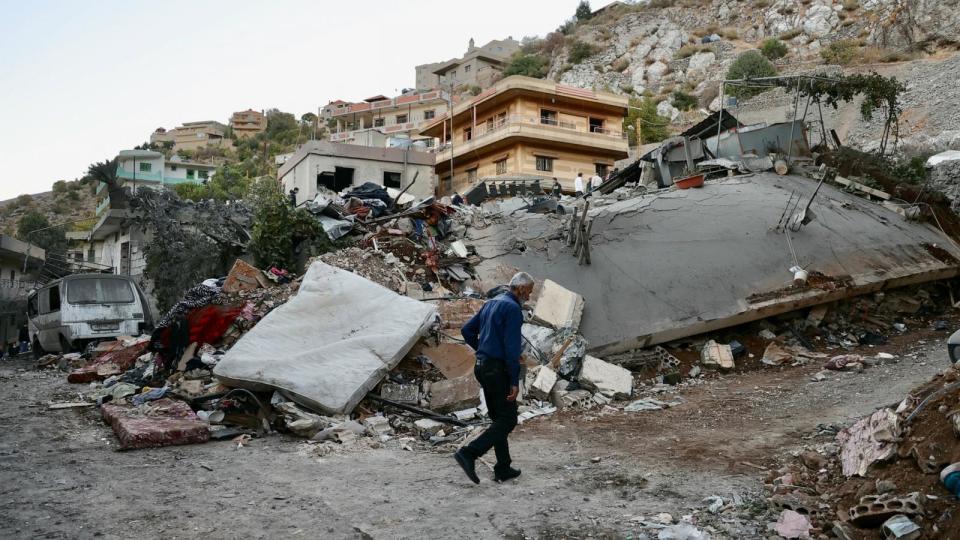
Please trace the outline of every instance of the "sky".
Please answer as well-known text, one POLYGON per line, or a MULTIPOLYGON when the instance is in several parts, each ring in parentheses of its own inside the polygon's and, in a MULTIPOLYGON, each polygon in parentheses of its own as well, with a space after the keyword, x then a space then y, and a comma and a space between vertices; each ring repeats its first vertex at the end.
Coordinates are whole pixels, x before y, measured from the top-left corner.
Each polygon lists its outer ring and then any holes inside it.
MULTIPOLYGON (((6 127, 0 133, 0 200, 49 190, 54 181, 81 177, 90 163, 112 158, 121 150, 146 142, 157 127, 172 128, 187 121, 214 120, 226 123, 232 111, 275 108, 301 116, 335 99, 358 100, 377 94, 393 95, 415 83, 414 65, 445 60, 464 54, 471 36, 478 46, 492 39, 545 35, 573 15, 579 0, 355 0, 350 2, 210 0, 151 2, 136 0, 102 0, 97 2, 0 0, 0 111, 6 127)), ((593 10, 611 2, 594 0, 593 10)))

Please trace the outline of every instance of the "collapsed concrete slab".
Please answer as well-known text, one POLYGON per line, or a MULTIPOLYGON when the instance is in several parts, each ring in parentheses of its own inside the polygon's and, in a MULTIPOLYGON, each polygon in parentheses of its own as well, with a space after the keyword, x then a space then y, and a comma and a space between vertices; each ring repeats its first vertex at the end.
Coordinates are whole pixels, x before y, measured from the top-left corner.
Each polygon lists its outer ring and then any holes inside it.
POLYGON ((547 366, 536 366, 528 371, 526 381, 527 391, 531 397, 540 400, 545 401, 550 399, 550 394, 558 379, 556 372, 547 366))
POLYGON ((582 295, 586 302, 580 328, 594 354, 603 355, 645 347, 883 289, 958 276, 960 251, 942 232, 927 224, 908 220, 892 210, 824 184, 810 207, 816 218, 790 235, 791 245, 777 224, 807 203, 818 182, 804 177, 760 173, 707 182, 703 188, 662 192, 617 201, 594 198, 589 212, 591 265, 579 265, 562 233, 569 229, 569 217, 499 210, 494 202, 484 207, 502 216, 483 229, 468 229, 468 241, 484 261, 475 267, 484 285, 502 284, 511 271, 525 270, 538 279, 551 279, 582 295), (810 277, 804 286, 793 286, 791 246, 810 277))
POLYGON ((258 390, 277 389, 291 400, 305 407, 328 414, 345 414, 350 412, 404 356, 427 330, 435 317, 436 311, 432 305, 401 296, 360 276, 317 261, 310 266, 295 297, 270 313, 228 351, 214 369, 214 374, 224 385, 258 390))
POLYGON ((474 407, 480 403, 480 386, 474 375, 470 373, 456 378, 437 381, 430 384, 430 409, 439 412, 449 412, 474 407))

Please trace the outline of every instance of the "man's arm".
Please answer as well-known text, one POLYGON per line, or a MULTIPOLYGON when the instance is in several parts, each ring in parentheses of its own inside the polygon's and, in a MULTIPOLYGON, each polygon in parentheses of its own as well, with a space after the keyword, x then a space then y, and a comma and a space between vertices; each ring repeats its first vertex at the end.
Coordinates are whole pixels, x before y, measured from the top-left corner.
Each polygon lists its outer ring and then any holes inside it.
POLYGON ((466 343, 475 351, 477 350, 479 345, 480 315, 484 309, 481 306, 481 310, 470 319, 461 329, 461 333, 466 343))
POLYGON ((519 386, 520 364, 520 358, 522 350, 522 337, 521 330, 523 322, 523 315, 519 306, 515 309, 511 309, 505 314, 503 332, 503 343, 504 359, 511 382, 511 386, 519 386))

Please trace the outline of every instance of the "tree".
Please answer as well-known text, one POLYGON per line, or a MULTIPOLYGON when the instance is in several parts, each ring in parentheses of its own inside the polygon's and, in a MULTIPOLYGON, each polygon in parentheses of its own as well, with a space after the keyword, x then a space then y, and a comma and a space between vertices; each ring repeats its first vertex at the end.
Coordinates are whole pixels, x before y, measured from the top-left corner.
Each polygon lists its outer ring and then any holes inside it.
POLYGON ((510 62, 503 72, 504 76, 517 75, 521 75, 536 78, 544 78, 548 70, 548 60, 544 57, 537 54, 526 54, 519 52, 514 54, 510 62))
MULTIPOLYGON (((731 65, 726 76, 728 80, 751 79, 776 76, 777 72, 776 68, 757 50, 749 50, 739 55, 731 65)), ((765 92, 768 88, 761 88, 732 85, 727 85, 728 92, 732 95, 739 98, 747 98, 765 92)))
POLYGON ((64 254, 68 243, 62 227, 52 227, 46 216, 38 211, 29 211, 19 222, 16 236, 21 240, 38 246, 49 253, 64 254))
POLYGON ((775 60, 786 56, 788 52, 788 47, 781 40, 774 38, 770 38, 764 41, 760 49, 763 56, 770 60, 775 60))
POLYGON ((301 117, 301 122, 306 125, 313 126, 317 120, 317 115, 311 112, 306 112, 301 117))
POLYGON ((669 119, 657 114, 656 103, 652 98, 630 98, 629 103, 628 113, 623 122, 623 129, 628 135, 629 144, 636 145, 638 141, 636 131, 639 127, 642 142, 646 144, 661 141, 669 137, 669 119))
POLYGON ((588 1, 586 0, 581 0, 575 12, 575 19, 582 22, 588 20, 592 17, 592 10, 588 1))
POLYGON ((55 181, 52 187, 53 194, 61 194, 65 193, 68 189, 67 183, 63 180, 55 181))
POLYGON ((177 185, 174 189, 180 198, 196 201, 211 199, 222 201, 243 199, 248 193, 252 179, 245 175, 239 164, 226 164, 217 169, 210 180, 202 184, 192 184, 186 183, 177 185))
POLYGON ((296 261, 295 249, 303 242, 309 242, 319 247, 323 251, 329 250, 332 245, 318 220, 305 209, 293 209, 276 179, 265 177, 255 182, 250 192, 251 204, 255 211, 249 248, 261 268, 277 267, 282 268, 294 268, 296 261))

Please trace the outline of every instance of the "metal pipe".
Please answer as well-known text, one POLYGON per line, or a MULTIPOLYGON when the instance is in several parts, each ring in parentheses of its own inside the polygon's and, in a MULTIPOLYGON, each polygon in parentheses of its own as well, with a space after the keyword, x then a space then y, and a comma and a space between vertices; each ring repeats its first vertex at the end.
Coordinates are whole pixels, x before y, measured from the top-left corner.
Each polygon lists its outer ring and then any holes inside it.
POLYGON ((792 156, 793 136, 795 128, 797 112, 799 105, 800 83, 798 79, 797 84, 797 88, 795 96, 794 112, 793 117, 791 124, 791 129, 790 136, 788 142, 788 151, 786 160, 788 164, 792 164, 792 156))

